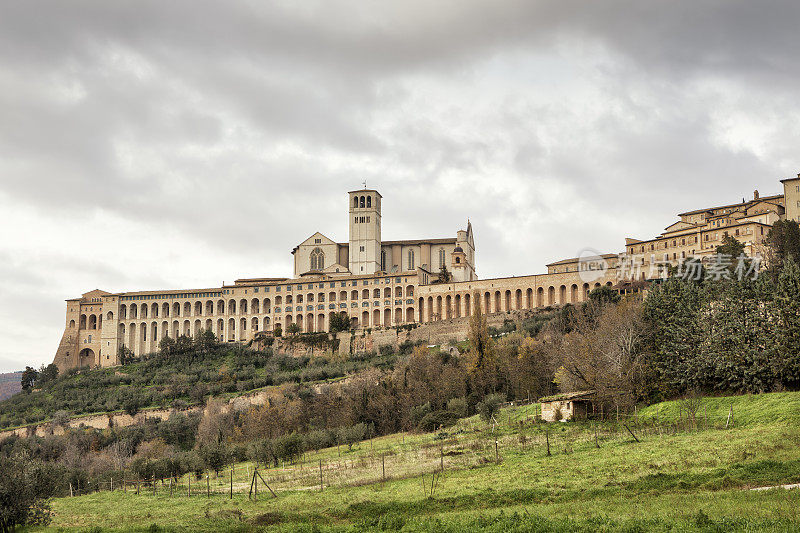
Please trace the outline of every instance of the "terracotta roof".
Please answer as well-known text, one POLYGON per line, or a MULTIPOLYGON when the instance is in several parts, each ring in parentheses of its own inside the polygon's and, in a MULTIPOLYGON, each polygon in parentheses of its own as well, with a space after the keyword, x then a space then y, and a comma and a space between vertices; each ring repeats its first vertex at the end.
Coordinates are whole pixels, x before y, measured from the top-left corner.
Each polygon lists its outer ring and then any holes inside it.
POLYGON ((682 216, 686 215, 699 213, 712 211, 720 209, 731 208, 733 207, 746 205, 751 203, 756 202, 772 199, 782 198, 783 197, 782 193, 777 195, 765 196, 758 199, 750 200, 744 202, 740 202, 733 204, 724 205, 715 207, 706 208, 694 210, 681 213, 677 216, 682 216))
MULTIPOLYGON (((578 257, 574 258, 566 259, 547 264, 546 266, 553 266, 561 264, 565 264, 578 262, 582 259, 587 260, 594 259, 595 256, 587 256, 583 258, 578 257)), ((619 254, 609 253, 607 254, 602 254, 596 257, 605 259, 616 258, 619 254)))

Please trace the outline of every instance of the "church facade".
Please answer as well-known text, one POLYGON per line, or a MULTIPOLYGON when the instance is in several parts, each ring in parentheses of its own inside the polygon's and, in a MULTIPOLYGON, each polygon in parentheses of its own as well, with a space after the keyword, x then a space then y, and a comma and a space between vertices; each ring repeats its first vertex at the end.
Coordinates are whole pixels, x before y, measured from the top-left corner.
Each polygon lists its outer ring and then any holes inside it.
POLYGON ((110 292, 97 289, 66 301, 65 329, 53 360, 61 371, 78 366, 118 366, 120 347, 128 348, 136 355, 156 352, 162 337, 192 336, 203 330, 211 330, 221 342, 247 342, 264 333, 270 334, 279 324, 284 331, 289 324, 297 324, 302 332, 327 331, 331 315, 345 312, 354 328, 389 328, 411 323, 425 323, 470 315, 477 305, 486 313, 502 313, 584 302, 591 290, 603 285, 621 288, 627 279, 650 279, 663 276, 667 265, 674 265, 688 257, 707 255, 725 232, 745 242, 751 252, 757 252, 769 228, 777 219, 798 219, 800 207, 800 176, 782 182, 785 193, 735 204, 681 213, 679 221, 653 240, 628 239, 625 252, 567 259, 548 264, 547 273, 478 280, 473 229, 469 222, 451 238, 408 240, 383 240, 381 230, 381 194, 369 189, 348 192, 349 241, 338 243, 318 231, 292 249, 294 268, 293 278, 247 278, 217 287, 181 290, 110 292), (629 268, 633 262, 641 267, 634 276, 629 268))

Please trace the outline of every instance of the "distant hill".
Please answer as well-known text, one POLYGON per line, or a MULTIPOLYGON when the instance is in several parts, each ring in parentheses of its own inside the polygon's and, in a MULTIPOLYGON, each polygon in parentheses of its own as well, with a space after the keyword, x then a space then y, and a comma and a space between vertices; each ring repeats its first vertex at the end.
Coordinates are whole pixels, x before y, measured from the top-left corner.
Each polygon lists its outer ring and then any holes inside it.
POLYGON ((21 391, 21 378, 22 372, 13 372, 11 373, 0 373, 0 401, 7 399, 21 391))

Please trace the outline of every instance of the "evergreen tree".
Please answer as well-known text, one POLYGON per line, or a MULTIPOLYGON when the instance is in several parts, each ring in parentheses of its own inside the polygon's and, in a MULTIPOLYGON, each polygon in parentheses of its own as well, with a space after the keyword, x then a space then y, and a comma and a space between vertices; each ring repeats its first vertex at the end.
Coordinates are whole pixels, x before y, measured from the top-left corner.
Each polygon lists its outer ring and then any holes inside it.
POLYGON ((787 256, 782 270, 779 276, 775 293, 774 308, 777 319, 775 348, 779 374, 782 382, 786 385, 795 388, 800 387, 800 267, 794 260, 792 256, 787 256))
POLYGON ((701 312, 703 298, 699 286, 695 283, 671 276, 663 284, 653 287, 643 305, 644 317, 649 326, 651 362, 658 377, 659 386, 666 395, 680 394, 697 385, 692 375, 700 353, 699 348, 702 339, 701 312))
POLYGON ((789 257, 796 263, 800 263, 800 226, 797 221, 789 220, 778 220, 772 227, 769 232, 765 241, 767 245, 766 257, 768 270, 771 274, 776 281, 783 270, 784 264, 789 257))
POLYGON ((23 392, 30 392, 36 382, 38 378, 38 372, 33 368, 27 365, 22 374, 21 379, 21 385, 23 392))
POLYGON ((470 346, 468 370, 475 389, 484 394, 496 390, 498 373, 492 343, 488 333, 487 321, 481 310, 480 299, 480 294, 476 292, 473 296, 474 310, 470 320, 468 337, 470 346))

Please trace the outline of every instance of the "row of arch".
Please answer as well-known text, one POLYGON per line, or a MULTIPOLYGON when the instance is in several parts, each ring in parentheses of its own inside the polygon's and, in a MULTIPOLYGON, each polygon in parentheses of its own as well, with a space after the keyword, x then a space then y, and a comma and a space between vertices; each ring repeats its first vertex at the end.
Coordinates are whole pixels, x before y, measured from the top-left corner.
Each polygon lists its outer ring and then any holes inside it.
MULTIPOLYGON (((414 285, 409 285, 405 287, 398 286, 393 289, 391 287, 367 289, 359 289, 315 293, 276 295, 274 300, 270 298, 233 299, 227 301, 220 299, 215 302, 211 300, 193 302, 176 303, 150 304, 122 304, 119 310, 120 320, 155 318, 170 318, 243 314, 252 314, 269 313, 273 305, 278 306, 290 304, 333 302, 374 299, 413 297, 414 293, 414 285)), ((114 317, 109 311, 109 320, 114 317)))
MULTIPOLYGON (((585 283, 581 286, 577 284, 544 287, 534 288, 510 290, 512 289, 477 292, 473 293, 469 292, 432 296, 426 298, 420 297, 418 301, 419 322, 428 322, 465 316, 469 316, 474 310, 474 305, 481 305, 481 310, 485 313, 493 313, 536 308, 555 305, 576 304, 587 300, 589 292, 593 289, 601 287, 601 283, 597 282, 593 284, 585 283), (480 301, 475 303, 473 294, 479 294, 480 301)), ((609 280, 605 285, 609 287, 613 285, 609 280)))
MULTIPOLYGON (((136 355, 158 351, 158 341, 167 336, 174 338, 183 335, 191 337, 196 336, 202 329, 211 330, 220 341, 247 341, 253 339, 257 331, 271 331, 277 323, 284 329, 290 324, 297 324, 302 332, 319 332, 328 331, 330 320, 335 311, 324 313, 288 314, 276 318, 274 322, 270 317, 230 318, 184 320, 119 323, 118 329, 118 341, 133 351, 136 355)), ((358 316, 351 317, 351 326, 356 327, 373 327, 399 325, 408 322, 413 322, 415 315, 414 306, 402 307, 364 311, 358 316)))

